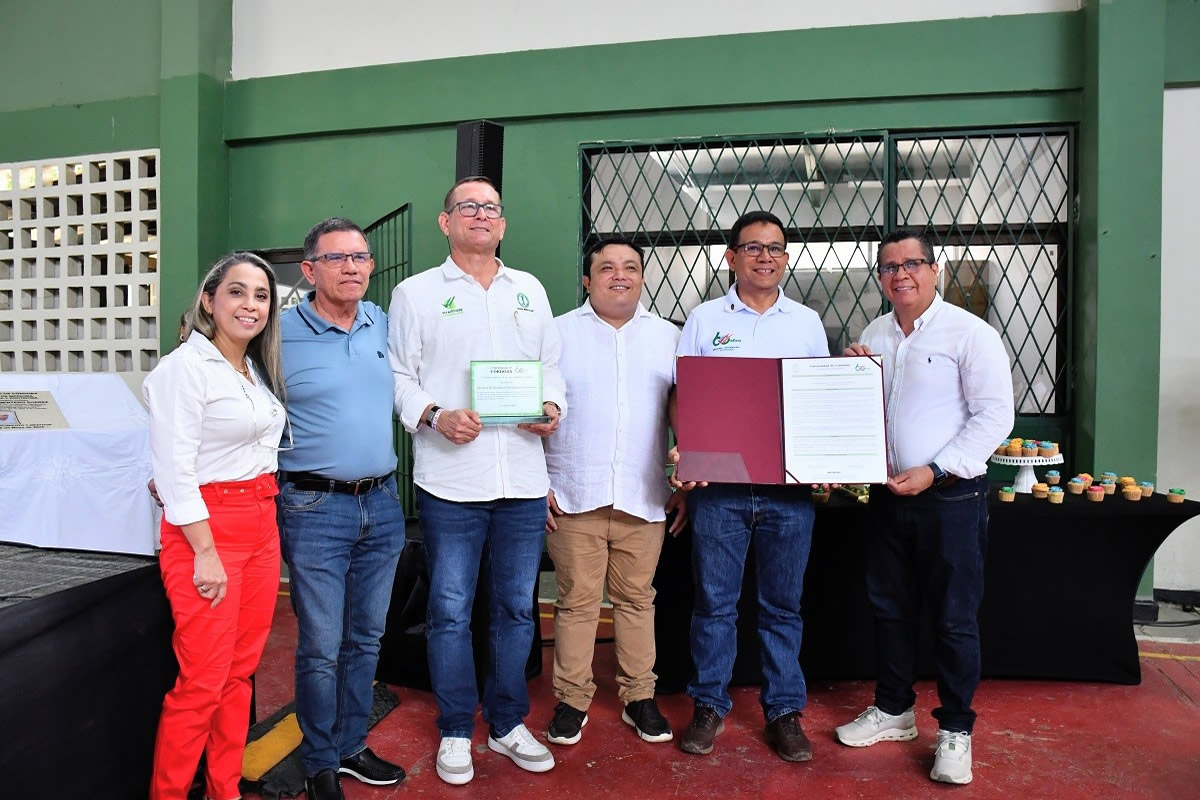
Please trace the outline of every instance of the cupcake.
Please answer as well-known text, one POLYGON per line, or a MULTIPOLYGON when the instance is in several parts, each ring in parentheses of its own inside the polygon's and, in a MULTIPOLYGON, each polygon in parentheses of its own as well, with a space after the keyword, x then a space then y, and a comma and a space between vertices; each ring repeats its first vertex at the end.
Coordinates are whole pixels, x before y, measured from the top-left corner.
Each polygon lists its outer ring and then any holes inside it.
POLYGON ((1065 496, 1065 493, 1061 487, 1057 486, 1051 486, 1049 489, 1048 498, 1051 504, 1062 504, 1065 496))
POLYGON ((1004 486, 999 491, 999 498, 1001 502, 1013 502, 1015 499, 1015 489, 1011 486, 1004 486))
POLYGON ((1185 490, 1181 488, 1173 488, 1168 491, 1167 496, 1168 502, 1177 503, 1183 503, 1186 496, 1185 490))
POLYGON ((1113 495, 1116 491, 1117 485, 1114 480, 1107 479, 1103 479, 1099 485, 1102 489, 1105 495, 1113 495))
POLYGON ((1006 454, 1010 457, 1020 457, 1022 454, 1022 440, 1018 439, 1012 439, 1009 443, 1006 454))
POLYGON ((1038 445, 1037 441, 1025 440, 1022 445, 1021 455, 1025 457, 1033 457, 1038 455, 1038 445))
POLYGON ((1126 500, 1135 501, 1139 501, 1142 497, 1141 489, 1135 485, 1126 485, 1122 487, 1122 494, 1126 500))
POLYGON ((1088 487, 1086 494, 1089 501, 1095 502, 1099 502, 1103 501, 1105 494, 1104 489, 1099 485, 1095 485, 1088 487))
POLYGON ((1113 472, 1106 471, 1102 473, 1099 478, 1100 482, 1102 482, 1110 480, 1114 483, 1116 483, 1118 476, 1113 472))
POLYGON ((1049 490, 1049 486, 1044 483, 1036 483, 1031 487, 1031 491, 1034 498, 1039 499, 1044 499, 1048 496, 1049 490))
POLYGON ((1060 448, 1059 443, 1055 442, 1050 442, 1050 457, 1057 456, 1060 454, 1060 448))
POLYGON ((1002 456, 1006 456, 1010 441, 1009 439, 1004 439, 997 447, 995 451, 995 455, 1002 456))
POLYGON ((1154 484, 1151 482, 1141 482, 1139 486, 1143 498, 1150 497, 1154 491, 1154 484))
POLYGON ((1073 478, 1068 482, 1067 487, 1068 491, 1073 494, 1078 495, 1082 494, 1087 487, 1083 479, 1077 476, 1073 478))
POLYGON ((814 503, 821 504, 827 503, 830 497, 830 493, 828 489, 820 487, 811 489, 811 498, 814 503))
POLYGON ((1093 476, 1087 473, 1080 473, 1078 477, 1084 482, 1085 489, 1090 487, 1094 481, 1093 476))
POLYGON ((1053 446, 1053 442, 1047 441, 1042 441, 1038 443, 1038 455, 1044 457, 1051 457, 1053 454, 1052 450, 1053 446))
POLYGON ((1059 470, 1048 470, 1045 475, 1044 482, 1050 486, 1056 486, 1060 483, 1061 477, 1059 470))
POLYGON ((1136 486, 1137 482, 1135 478, 1131 476, 1122 476, 1117 480, 1118 485, 1123 488, 1127 486, 1136 486))

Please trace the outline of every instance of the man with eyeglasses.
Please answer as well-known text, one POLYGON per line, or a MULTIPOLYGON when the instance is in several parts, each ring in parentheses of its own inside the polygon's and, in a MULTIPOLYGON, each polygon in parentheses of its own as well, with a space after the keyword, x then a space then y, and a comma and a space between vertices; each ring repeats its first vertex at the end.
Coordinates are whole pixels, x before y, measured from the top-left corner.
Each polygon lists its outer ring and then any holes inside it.
MULTIPOLYGON (((696 486, 688 495, 688 512, 692 521, 695 600, 689 647, 697 670, 686 691, 695 700, 693 719, 680 738, 681 750, 695 754, 710 754, 732 704, 728 689, 737 652, 736 611, 748 547, 754 546, 759 602, 758 628, 763 674, 761 696, 768 742, 785 761, 808 761, 813 752, 799 722, 807 700, 805 680, 798 661, 803 627, 800 611, 803 577, 810 551, 814 512, 809 488, 795 485, 713 484, 696 486)), ((828 343, 819 315, 785 296, 780 286, 788 270, 787 240, 782 222, 770 212, 756 211, 741 216, 732 226, 725 258, 736 280, 724 297, 701 304, 691 312, 683 329, 677 355, 686 356, 782 358, 828 356, 828 343)), ((753 414, 755 409, 729 408, 722 413, 753 414)))
POLYGON ((280 453, 279 528, 298 628, 295 670, 297 720, 304 737, 299 751, 306 771, 308 800, 342 800, 339 772, 373 785, 391 785, 404 778, 404 769, 375 755, 366 745, 368 719, 373 699, 373 680, 398 558, 405 542, 405 524, 394 475, 396 464, 392 432, 393 377, 387 360, 387 318, 380 307, 364 299, 374 264, 363 231, 349 219, 331 218, 316 224, 305 238, 301 271, 316 289, 281 317, 282 358, 294 448, 280 453))
POLYGON ((478 697, 469 620, 482 564, 487 564, 479 590, 487 592, 490 610, 488 672, 483 686, 483 717, 489 728, 488 747, 530 772, 544 772, 554 767, 553 755, 523 725, 530 708, 525 671, 535 626, 532 598, 543 548, 548 482, 542 438, 552 435, 566 409, 566 392, 558 367, 561 346, 545 290, 533 275, 505 266, 496 255, 506 227, 499 193, 489 179, 475 175, 456 182, 447 194, 437 223, 449 242, 449 257, 439 266, 404 280, 393 292, 389 318, 389 356, 395 379, 395 410, 405 428, 414 434, 414 477, 430 571, 428 658, 441 738, 436 759, 436 773, 449 784, 465 784, 474 777, 471 743, 478 697), (470 405, 470 364, 472 360, 540 360, 546 422, 485 426, 470 405))
POLYGON ((933 613, 939 707, 932 712, 939 725, 932 780, 964 785, 972 780, 971 735, 976 715, 970 706, 980 678, 978 611, 982 596, 988 522, 986 461, 1013 426, 1014 406, 1010 361, 997 331, 977 316, 943 301, 936 291, 939 269, 929 237, 915 230, 900 229, 883 238, 877 255, 881 288, 894 309, 870 323, 845 355, 879 355, 883 358, 889 478, 885 486, 872 486, 869 503, 873 521, 868 547, 867 588, 875 619, 876 689, 873 704, 851 722, 836 728, 841 743, 861 748, 885 741, 907 741, 917 738, 913 688, 922 597, 933 613))

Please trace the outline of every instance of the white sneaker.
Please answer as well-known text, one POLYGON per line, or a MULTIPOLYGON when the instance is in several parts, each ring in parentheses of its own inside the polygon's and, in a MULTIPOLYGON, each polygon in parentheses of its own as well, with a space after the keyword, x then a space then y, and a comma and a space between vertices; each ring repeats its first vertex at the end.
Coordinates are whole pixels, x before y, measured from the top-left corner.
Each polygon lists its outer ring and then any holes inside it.
POLYGON ((506 735, 498 739, 489 735, 488 745, 491 750, 509 757, 521 768, 533 772, 546 772, 555 766, 554 758, 548 749, 538 741, 523 724, 520 724, 506 735))
POLYGON ((932 780, 955 784, 966 784, 972 781, 971 735, 963 732, 953 732, 940 729, 937 732, 937 747, 933 767, 930 774, 932 780))
POLYGON ((866 747, 884 741, 908 741, 917 737, 918 733, 915 723, 914 709, 910 708, 898 715, 891 715, 872 705, 851 722, 836 728, 836 736, 841 743, 855 747, 866 747))
POLYGON ((436 760, 436 770, 439 778, 452 785, 461 785, 469 782, 474 778, 473 764, 471 752, 471 739, 462 737, 443 737, 440 742, 439 748, 436 760))

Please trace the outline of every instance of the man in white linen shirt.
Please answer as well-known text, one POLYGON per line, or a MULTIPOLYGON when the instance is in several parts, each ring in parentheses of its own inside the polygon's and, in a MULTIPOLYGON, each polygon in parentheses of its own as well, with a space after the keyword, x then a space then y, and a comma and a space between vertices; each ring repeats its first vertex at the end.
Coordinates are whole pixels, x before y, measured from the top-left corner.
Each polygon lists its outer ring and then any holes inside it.
POLYGON ((407 279, 394 289, 389 314, 389 356, 395 380, 394 410, 414 439, 414 477, 430 571, 428 657, 441 737, 436 763, 437 775, 450 784, 465 784, 474 777, 471 742, 478 697, 469 620, 483 562, 490 610, 490 668, 484 683, 483 715, 490 728, 489 747, 528 771, 543 772, 555 766, 552 755, 522 724, 530 706, 524 671, 534 633, 532 598, 544 541, 548 480, 541 437, 551 436, 566 408, 565 388, 558 367, 561 345, 545 291, 534 275, 506 267, 495 254, 506 229, 500 197, 490 179, 475 176, 458 181, 447 194, 437 222, 449 241, 450 256, 439 266, 407 279), (470 364, 472 360, 539 360, 542 366, 545 423, 485 426, 470 405, 470 364))
POLYGON ((988 522, 986 460, 1013 427, 1014 409, 1010 362, 997 331, 973 314, 944 302, 936 292, 938 269, 931 240, 916 230, 900 229, 886 236, 879 247, 877 272, 893 311, 873 321, 845 354, 883 356, 889 476, 886 486, 872 486, 870 508, 874 522, 868 546, 867 589, 874 614, 877 685, 874 704, 853 721, 836 729, 841 743, 862 748, 883 741, 904 741, 917 738, 913 687, 922 597, 933 613, 939 707, 932 712, 939 724, 931 779, 960 785, 972 781, 971 734, 976 716, 970 705, 980 677, 978 610, 982 596, 988 522))
POLYGON ((572 413, 545 444, 550 483, 547 546, 555 565, 558 593, 555 608, 553 690, 558 702, 546 737, 555 744, 570 745, 579 741, 596 688, 591 669, 604 586, 612 604, 619 698, 624 706, 622 718, 646 742, 670 741, 673 733, 655 703, 654 576, 663 542, 667 510, 678 509, 671 532, 679 532, 687 518, 681 494, 670 491, 664 468, 668 445, 667 403, 674 384, 674 361, 679 332, 673 324, 647 311, 640 302, 643 286, 643 252, 629 239, 614 237, 596 242, 584 255, 582 284, 590 296, 581 307, 556 318, 563 348, 560 364, 572 413))

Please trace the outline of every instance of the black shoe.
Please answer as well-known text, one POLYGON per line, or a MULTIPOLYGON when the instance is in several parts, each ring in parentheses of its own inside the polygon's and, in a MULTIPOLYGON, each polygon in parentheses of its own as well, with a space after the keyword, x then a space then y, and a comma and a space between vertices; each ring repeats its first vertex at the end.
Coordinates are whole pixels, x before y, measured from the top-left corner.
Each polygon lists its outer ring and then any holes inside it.
POLYGON ((681 750, 688 753, 704 755, 709 753, 713 750, 715 739, 724 730, 723 721, 714 708, 698 704, 695 707, 693 719, 681 736, 680 746, 681 750))
POLYGON ((795 762, 812 760, 812 747, 800 724, 800 712, 790 712, 767 724, 765 732, 767 741, 776 751, 783 760, 795 762))
POLYGON ((337 770, 329 769, 319 771, 315 775, 306 777, 305 786, 308 800, 345 800, 337 770))
POLYGON ((547 739, 552 743, 563 745, 571 745, 576 743, 580 740, 582 727, 587 724, 588 718, 586 712, 574 708, 563 702, 556 704, 554 716, 547 731, 547 739))
POLYGON ((338 772, 349 775, 364 783, 375 785, 389 785, 394 784, 404 779, 406 773, 402 767, 384 760, 375 754, 367 747, 356 755, 342 760, 338 772))
POLYGON ((671 740, 673 736, 667 721, 660 712, 653 697, 628 703, 622 713, 622 720, 634 727, 639 737, 648 742, 663 742, 671 740))

